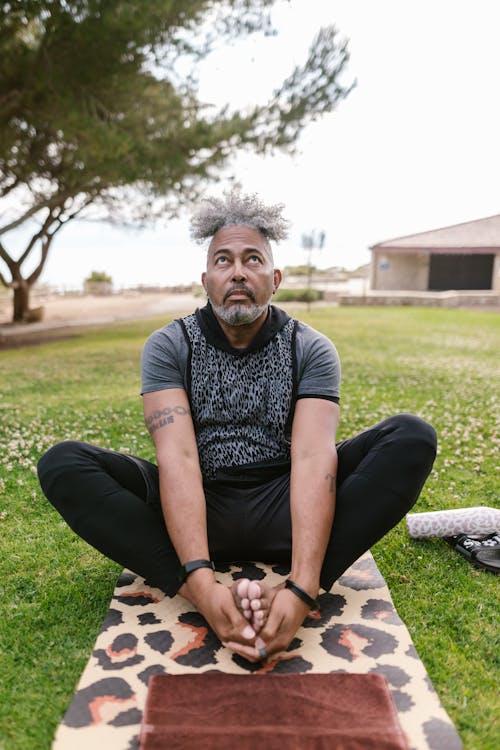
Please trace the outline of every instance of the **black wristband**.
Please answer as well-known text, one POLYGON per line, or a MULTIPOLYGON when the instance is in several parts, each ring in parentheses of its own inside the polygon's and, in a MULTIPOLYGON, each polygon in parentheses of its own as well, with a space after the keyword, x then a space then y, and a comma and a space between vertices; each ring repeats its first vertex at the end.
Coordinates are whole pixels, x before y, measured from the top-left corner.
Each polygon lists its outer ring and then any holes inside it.
POLYGON ((215 566, 213 562, 209 560, 201 559, 199 560, 189 561, 180 567, 178 577, 181 584, 185 582, 189 575, 196 570, 200 568, 210 568, 215 572, 215 566))
POLYGON ((311 610, 319 610, 319 606, 317 601, 312 597, 304 590, 291 580, 288 578, 285 584, 285 588, 289 589, 293 593, 300 599, 309 606, 311 610))

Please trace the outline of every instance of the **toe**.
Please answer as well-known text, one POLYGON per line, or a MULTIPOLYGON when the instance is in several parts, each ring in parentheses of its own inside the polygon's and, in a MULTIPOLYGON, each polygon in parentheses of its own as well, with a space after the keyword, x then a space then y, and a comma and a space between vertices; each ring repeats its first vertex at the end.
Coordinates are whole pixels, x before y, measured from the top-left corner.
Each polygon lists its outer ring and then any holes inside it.
POLYGON ((264 611, 260 610, 252 612, 251 624, 254 629, 257 633, 264 627, 266 617, 264 611))
POLYGON ((236 589, 237 594, 242 600, 250 597, 248 592, 250 581, 247 579, 241 579, 238 583, 236 589))
POLYGON ((249 581, 247 588, 247 594, 248 598, 252 600, 256 599, 260 599, 262 595, 262 591, 260 586, 258 582, 254 581, 249 581))

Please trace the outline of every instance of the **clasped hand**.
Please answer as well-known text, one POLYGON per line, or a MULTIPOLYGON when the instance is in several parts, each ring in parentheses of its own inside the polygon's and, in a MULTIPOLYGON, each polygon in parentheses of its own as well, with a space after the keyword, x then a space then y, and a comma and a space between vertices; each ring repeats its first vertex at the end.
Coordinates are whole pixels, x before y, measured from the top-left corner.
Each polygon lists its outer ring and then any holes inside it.
POLYGON ((270 605, 267 619, 259 633, 245 617, 236 604, 233 592, 225 586, 218 583, 214 578, 211 582, 204 581, 203 585, 194 587, 188 583, 182 594, 192 601, 214 631, 223 645, 250 661, 255 663, 263 660, 262 650, 265 649, 265 660, 277 653, 287 649, 310 609, 295 594, 284 588, 277 591, 270 605))
POLYGON ((252 663, 263 661, 262 650, 264 648, 267 659, 279 652, 286 650, 309 611, 309 607, 287 589, 282 589, 277 592, 271 604, 267 621, 259 634, 254 637, 250 643, 241 638, 221 640, 226 647, 239 654, 252 663))

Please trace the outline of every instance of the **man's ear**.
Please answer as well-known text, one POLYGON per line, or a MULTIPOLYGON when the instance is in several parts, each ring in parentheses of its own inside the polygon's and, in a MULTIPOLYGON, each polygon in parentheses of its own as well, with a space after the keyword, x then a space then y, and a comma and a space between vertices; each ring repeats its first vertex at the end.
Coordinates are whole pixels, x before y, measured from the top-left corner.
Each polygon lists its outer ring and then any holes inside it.
POLYGON ((201 278, 201 282, 205 290, 205 292, 207 291, 206 286, 206 272, 203 272, 201 278))
POLYGON ((281 270, 278 269, 274 269, 273 276, 273 293, 278 289, 282 280, 282 274, 281 270))

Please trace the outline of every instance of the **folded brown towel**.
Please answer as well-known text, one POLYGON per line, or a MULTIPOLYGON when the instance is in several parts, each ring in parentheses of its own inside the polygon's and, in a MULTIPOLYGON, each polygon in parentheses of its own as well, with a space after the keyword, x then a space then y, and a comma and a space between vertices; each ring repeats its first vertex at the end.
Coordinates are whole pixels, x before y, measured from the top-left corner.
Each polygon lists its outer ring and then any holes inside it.
POLYGON ((385 677, 378 674, 336 673, 332 674, 240 675, 217 672, 199 674, 155 675, 150 679, 141 732, 140 750, 337 750, 408 750, 408 744, 402 731, 385 677))

